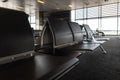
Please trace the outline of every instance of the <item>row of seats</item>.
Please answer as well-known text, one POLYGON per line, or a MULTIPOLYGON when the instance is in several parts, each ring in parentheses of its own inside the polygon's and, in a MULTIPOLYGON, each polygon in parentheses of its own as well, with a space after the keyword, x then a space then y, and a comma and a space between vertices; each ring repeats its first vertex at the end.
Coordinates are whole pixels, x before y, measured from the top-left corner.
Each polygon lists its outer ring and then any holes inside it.
MULTIPOLYGON (((45 25, 41 35, 40 39, 38 39, 38 43, 39 43, 37 47, 36 46, 36 51, 39 51, 51 49, 53 54, 56 54, 55 50, 58 49, 68 48, 68 50, 74 50, 83 51, 81 50, 88 51, 92 51, 99 47, 101 47, 101 44, 97 43, 96 44, 89 42, 85 43, 87 42, 84 42, 83 34, 81 26, 77 23, 73 22, 68 22, 62 19, 48 18, 48 21, 46 23, 46 25, 45 25)), ((101 49, 103 50, 103 46, 101 49)))
MULTIPOLYGON (((92 41, 90 40, 97 41, 108 41, 110 39, 108 38, 95 38, 94 35, 93 31, 91 30, 89 25, 85 24, 82 25, 86 32, 86 39, 92 41)), ((100 33, 102 33, 101 31, 100 33)))
MULTIPOLYGON (((52 56, 45 54, 38 53, 34 51, 34 42, 33 31, 30 26, 28 19, 28 15, 25 13, 20 11, 12 10, 8 9, 0 8, 0 27, 1 25, 0 34, 0 79, 3 80, 17 80, 21 79, 22 80, 55 80, 61 77, 61 74, 63 77, 63 75, 77 65, 79 60, 77 58, 65 57, 60 57, 52 56), (26 59, 29 58, 31 59, 26 59), (10 64, 7 64, 8 63, 10 64)), ((50 39, 51 36, 43 36, 45 37, 44 42, 46 39, 50 39)), ((48 43, 47 41, 46 43, 48 43)), ((44 30, 43 31, 44 33, 44 30)))

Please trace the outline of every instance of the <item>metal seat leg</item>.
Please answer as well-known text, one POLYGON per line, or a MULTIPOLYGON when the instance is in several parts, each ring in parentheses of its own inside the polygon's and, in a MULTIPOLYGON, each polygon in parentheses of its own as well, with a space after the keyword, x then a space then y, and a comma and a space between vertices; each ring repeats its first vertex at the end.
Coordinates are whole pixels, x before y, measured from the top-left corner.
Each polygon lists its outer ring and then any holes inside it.
POLYGON ((104 49, 102 45, 100 45, 100 47, 102 50, 105 55, 107 53, 105 49, 104 49))

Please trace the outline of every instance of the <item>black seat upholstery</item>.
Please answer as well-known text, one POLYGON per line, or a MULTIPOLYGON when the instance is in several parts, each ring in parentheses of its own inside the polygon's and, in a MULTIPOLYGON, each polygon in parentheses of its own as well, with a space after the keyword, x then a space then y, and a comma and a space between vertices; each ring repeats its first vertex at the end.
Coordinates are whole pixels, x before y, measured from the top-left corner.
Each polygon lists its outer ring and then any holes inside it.
POLYGON ((74 22, 69 22, 72 33, 73 31, 74 41, 79 44, 74 45, 73 48, 76 50, 88 51, 92 51, 99 47, 100 46, 99 42, 98 44, 94 44, 90 42, 84 42, 83 37, 82 29, 80 25, 78 23, 74 22))
MULTIPOLYGON (((28 15, 27 15, 23 12, 16 11, 12 10, 2 9, 3 10, 5 10, 5 14, 1 12, 0 12, 0 27, 1 25, 0 34, 0 38, 1 36, 0 43, 0 74, 1 80, 20 80, 18 79, 25 80, 52 80, 60 78, 60 76, 72 69, 73 67, 77 65, 78 61, 78 59, 77 58, 65 57, 59 57, 46 55, 38 53, 37 52, 34 59, 28 59, 20 61, 11 63, 13 64, 8 64, 1 66, 1 64, 4 64, 13 61, 18 60, 29 57, 33 56, 35 52, 33 51, 34 49, 34 41, 32 32, 33 32, 28 21, 28 15), (6 13, 7 11, 7 15, 6 13)), ((44 33, 44 37, 41 37, 45 40, 42 42, 46 45, 50 45, 52 42, 51 38, 52 38, 49 26, 43 32, 42 36, 44 33)), ((49 25, 45 25, 47 26, 49 25)), ((1 9, 0 10, 1 11, 1 9)))
POLYGON ((17 11, 6 9, 0 8, 0 27, 1 25, 0 34, 0 38, 1 36, 0 43, 0 63, 1 65, 1 62, 5 62, 3 61, 1 61, 2 60, 6 57, 11 56, 8 59, 9 61, 13 59, 15 59, 15 57, 17 57, 21 56, 20 54, 25 55, 30 54, 31 56, 32 52, 29 51, 33 51, 34 47, 34 43, 33 39, 32 30, 28 21, 28 15, 23 12, 17 11), (29 52, 31 53, 26 53, 29 52), (25 54, 23 54, 24 52, 25 54), (14 58, 13 56, 14 54, 14 58))
POLYGON ((83 40, 83 36, 82 31, 78 23, 73 22, 69 22, 70 27, 73 33, 74 41, 77 43, 81 43, 83 40))
POLYGON ((53 33, 54 38, 55 42, 54 47, 57 47, 62 46, 63 47, 67 45, 71 45, 73 42, 73 36, 68 24, 65 20, 55 19, 49 19, 49 22, 51 30, 53 33))
POLYGON ((58 19, 54 19, 48 18, 48 20, 45 25, 42 31, 41 36, 42 37, 39 37, 38 41, 39 45, 37 46, 36 47, 36 51, 43 52, 44 50, 46 51, 45 54, 47 51, 51 51, 52 48, 52 53, 55 54, 55 49, 60 49, 68 46, 73 45, 73 36, 70 28, 68 24, 65 20, 58 19))

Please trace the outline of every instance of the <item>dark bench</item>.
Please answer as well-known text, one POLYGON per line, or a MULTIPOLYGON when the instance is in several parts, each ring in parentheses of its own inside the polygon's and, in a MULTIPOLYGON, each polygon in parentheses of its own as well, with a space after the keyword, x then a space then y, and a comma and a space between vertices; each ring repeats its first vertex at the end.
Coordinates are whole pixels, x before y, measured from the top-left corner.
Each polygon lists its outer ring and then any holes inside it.
POLYGON ((100 44, 100 47, 104 53, 107 53, 105 49, 103 48, 102 44, 109 40, 109 38, 94 38, 93 32, 92 31, 89 26, 90 25, 84 24, 82 25, 81 26, 85 29, 86 33, 86 41, 88 41, 95 44, 100 44))
POLYGON ((73 34, 74 42, 78 43, 76 45, 75 44, 73 48, 78 50, 87 51, 93 51, 98 47, 101 45, 99 43, 95 44, 94 44, 90 42, 85 42, 83 38, 83 35, 82 30, 79 24, 75 22, 70 22, 67 24, 71 25, 68 27, 70 27, 73 34))
POLYGON ((95 38, 94 35, 93 31, 91 30, 89 25, 85 24, 84 24, 80 26, 83 26, 81 27, 85 29, 86 33, 86 39, 88 40, 97 41, 101 42, 99 41, 108 41, 110 39, 108 38, 95 38))
POLYGON ((60 50, 61 49, 65 49, 73 51, 92 51, 99 47, 101 45, 99 44, 87 43, 85 42, 84 44, 83 40, 83 36, 80 26, 76 23, 72 22, 68 22, 64 20, 60 19, 58 19, 48 18, 48 22, 47 22, 45 27, 44 27, 40 40, 41 38, 39 46, 40 45, 41 45, 37 51, 40 51, 44 49, 51 49, 52 51, 52 53, 56 54, 58 54, 54 51, 58 49, 60 50))
POLYGON ((75 66, 76 66, 79 61, 77 58, 65 57, 53 56, 45 54, 38 53, 34 51, 34 43, 33 32, 30 26, 28 19, 28 15, 23 12, 12 10, 1 8, 0 9, 0 27, 1 25, 0 34, 0 38, 1 36, 0 43, 0 79, 3 80, 20 80, 18 79, 25 80, 54 80, 64 74, 70 70, 75 66))
POLYGON ((0 8, 0 27, 1 25, 0 34, 0 38, 1 36, 0 43, 0 64, 1 64, 17 60, 22 59, 28 57, 30 57, 34 55, 34 47, 33 42, 34 44, 32 32, 28 19, 28 15, 23 12, 12 10, 8 9, 0 8))

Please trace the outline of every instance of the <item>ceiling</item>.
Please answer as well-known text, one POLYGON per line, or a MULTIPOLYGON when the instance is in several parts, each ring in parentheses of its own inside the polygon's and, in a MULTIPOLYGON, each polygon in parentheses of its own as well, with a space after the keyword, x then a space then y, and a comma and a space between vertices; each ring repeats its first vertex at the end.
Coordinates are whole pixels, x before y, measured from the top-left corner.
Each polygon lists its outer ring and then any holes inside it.
POLYGON ((68 10, 81 8, 85 7, 96 6, 103 4, 107 4, 112 3, 119 2, 119 0, 45 0, 45 4, 39 4, 39 9, 43 11, 57 10, 68 10), (69 5, 72 5, 70 8, 69 5))
POLYGON ((81 8, 86 7, 95 6, 103 4, 107 4, 112 3, 119 1, 120 0, 45 0, 45 4, 39 4, 39 9, 44 11, 55 10, 68 10, 81 8), (69 5, 72 5, 72 7, 67 6, 69 5))
POLYGON ((119 2, 120 0, 44 0, 45 3, 43 4, 38 3, 37 0, 0 0, 0 7, 12 8, 13 9, 21 10, 32 13, 33 12, 37 10, 42 11, 47 11, 62 10, 68 10, 81 8, 86 7, 95 6, 103 4, 108 4, 110 3, 119 2), (71 7, 68 6, 71 5, 71 7), (2 2, 5 1, 7 2, 2 2))

